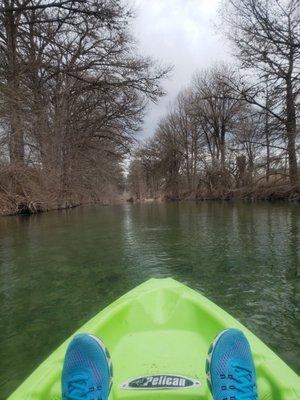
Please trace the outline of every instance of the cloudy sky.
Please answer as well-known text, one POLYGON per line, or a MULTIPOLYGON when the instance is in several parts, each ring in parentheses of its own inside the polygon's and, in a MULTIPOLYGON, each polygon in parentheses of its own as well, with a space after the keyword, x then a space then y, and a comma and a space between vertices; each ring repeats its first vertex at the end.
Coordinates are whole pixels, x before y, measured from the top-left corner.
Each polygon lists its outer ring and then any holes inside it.
POLYGON ((220 0, 134 0, 134 6, 137 17, 134 22, 133 28, 135 36, 139 42, 140 52, 152 56, 163 64, 174 65, 171 79, 165 82, 164 86, 167 92, 167 96, 160 100, 158 104, 150 107, 140 137, 145 138, 152 135, 159 120, 167 111, 170 104, 180 90, 188 85, 194 72, 210 66, 219 61, 230 61, 230 49, 224 38, 218 34, 215 25, 217 21, 217 12, 220 0))

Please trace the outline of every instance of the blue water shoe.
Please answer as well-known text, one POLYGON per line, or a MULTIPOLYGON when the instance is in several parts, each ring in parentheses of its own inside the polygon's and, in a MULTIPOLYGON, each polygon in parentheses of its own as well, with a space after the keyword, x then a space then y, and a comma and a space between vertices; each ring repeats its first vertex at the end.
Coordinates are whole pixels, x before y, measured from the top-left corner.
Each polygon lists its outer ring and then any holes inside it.
POLYGON ((111 386, 112 370, 110 357, 108 352, 102 342, 96 337, 90 334, 79 334, 73 338, 66 351, 61 381, 62 385, 62 400, 107 400, 111 386))
POLYGON ((206 365, 207 380, 214 400, 258 400, 257 392, 255 368, 251 352, 250 346, 244 334, 239 329, 227 329, 219 334, 209 349, 206 365))

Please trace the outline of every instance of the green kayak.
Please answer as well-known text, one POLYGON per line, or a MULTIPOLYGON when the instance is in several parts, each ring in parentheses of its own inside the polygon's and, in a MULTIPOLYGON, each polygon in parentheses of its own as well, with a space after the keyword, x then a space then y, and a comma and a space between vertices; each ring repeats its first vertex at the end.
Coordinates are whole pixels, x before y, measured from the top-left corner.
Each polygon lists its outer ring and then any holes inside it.
MULTIPOLYGON (((81 328, 79 332, 89 332, 100 337, 105 343, 110 351, 114 369, 113 386, 109 399, 150 399, 148 400, 183 398, 192 400, 212 399, 206 382, 205 361, 209 345, 220 331, 229 327, 236 327, 243 330, 250 342, 254 356, 257 371, 260 400, 300 400, 300 378, 275 354, 246 328, 219 307, 200 294, 172 279, 151 279, 124 295, 98 314, 81 328)), ((43 363, 29 377, 8 399, 13 400, 60 400, 60 377, 65 351, 69 340, 67 340, 43 363)))

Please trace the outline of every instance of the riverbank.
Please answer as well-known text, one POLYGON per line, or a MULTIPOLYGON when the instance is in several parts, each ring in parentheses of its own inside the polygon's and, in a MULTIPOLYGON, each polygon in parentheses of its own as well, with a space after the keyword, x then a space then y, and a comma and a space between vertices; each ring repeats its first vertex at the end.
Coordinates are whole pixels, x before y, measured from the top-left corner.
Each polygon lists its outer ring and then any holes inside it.
POLYGON ((196 192, 185 192, 181 193, 177 196, 173 196, 161 194, 154 197, 145 197, 138 199, 132 197, 126 200, 132 202, 141 202, 145 203, 154 202, 183 201, 187 200, 196 201, 213 200, 218 201, 222 201, 238 200, 255 202, 256 201, 281 201, 300 202, 300 186, 292 186, 288 184, 274 185, 275 184, 265 185, 257 187, 246 187, 239 189, 215 189, 196 192))
POLYGON ((59 210, 70 209, 81 206, 95 204, 106 206, 108 205, 119 204, 126 202, 140 202, 144 203, 159 202, 186 201, 184 200, 197 201, 211 200, 220 201, 230 201, 238 200, 254 202, 257 201, 283 201, 300 202, 300 187, 288 184, 276 185, 273 184, 267 185, 266 184, 259 187, 249 187, 238 189, 217 189, 208 191, 192 192, 185 192, 181 193, 177 196, 171 196, 160 194, 153 197, 143 197, 139 199, 126 193, 118 193, 114 190, 109 190, 105 195, 104 193, 100 196, 76 196, 75 194, 67 201, 62 201, 56 196, 51 196, 47 193, 37 196, 28 196, 12 195, 2 192, 0 194, 0 216, 26 215, 35 214, 55 210, 59 210))
POLYGON ((105 196, 94 199, 90 198, 75 199, 58 203, 57 199, 40 199, 42 198, 34 199, 28 199, 21 196, 17 196, 13 197, 0 193, 0 216, 28 215, 42 213, 57 210, 65 210, 75 208, 81 206, 95 204, 105 206, 124 203, 125 199, 123 195, 105 196))
POLYGON ((48 170, 35 167, 25 166, 16 167, 8 164, 0 164, 0 215, 7 216, 7 215, 34 214, 52 210, 56 210, 67 209, 89 204, 99 204, 108 205, 117 202, 123 201, 124 179, 121 168, 115 171, 114 175, 100 179, 99 177, 77 176, 72 179, 68 179, 56 170, 52 169, 48 170))
POLYGON ((238 189, 234 189, 219 191, 212 191, 209 193, 198 194, 197 199, 204 200, 232 200, 236 199, 238 200, 257 201, 262 200, 269 201, 278 200, 293 201, 297 202, 300 201, 300 186, 292 186, 289 184, 284 184, 282 185, 265 185, 258 187, 249 187, 238 189))

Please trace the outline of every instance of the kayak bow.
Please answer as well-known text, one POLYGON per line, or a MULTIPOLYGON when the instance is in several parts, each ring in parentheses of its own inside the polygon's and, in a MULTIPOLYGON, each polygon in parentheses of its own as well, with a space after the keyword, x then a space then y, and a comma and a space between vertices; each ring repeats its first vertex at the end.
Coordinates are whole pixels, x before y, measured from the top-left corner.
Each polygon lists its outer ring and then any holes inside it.
MULTIPOLYGON (((212 399, 206 382, 205 361, 209 345, 220 331, 229 327, 235 327, 243 330, 251 345, 256 366, 258 379, 259 399, 264 400, 300 400, 300 378, 273 352, 245 327, 219 307, 200 294, 172 279, 166 279, 151 279, 126 294, 99 313, 82 327, 78 332, 89 332, 101 338, 110 351, 114 368, 113 386, 110 396, 111 400, 124 399, 133 400, 144 399, 149 400, 182 398, 189 400, 212 399)), ((60 378, 65 351, 68 343, 68 339, 40 365, 22 385, 10 396, 8 400, 60 400, 60 378)))

